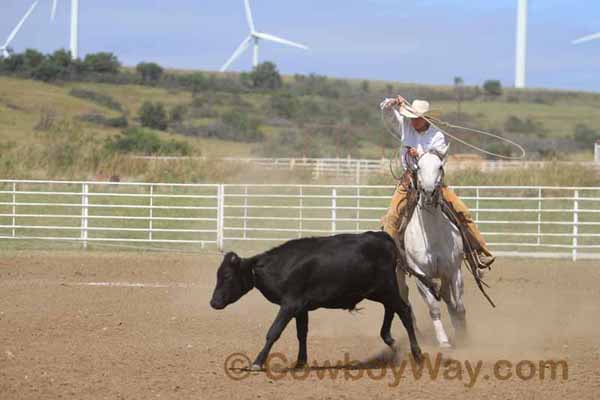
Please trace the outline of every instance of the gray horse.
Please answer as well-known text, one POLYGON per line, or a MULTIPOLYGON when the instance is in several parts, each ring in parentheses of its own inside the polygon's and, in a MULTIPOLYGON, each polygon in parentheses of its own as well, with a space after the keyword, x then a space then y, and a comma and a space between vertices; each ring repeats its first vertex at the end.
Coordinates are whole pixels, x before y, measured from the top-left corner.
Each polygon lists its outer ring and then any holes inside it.
MULTIPOLYGON (((458 229, 443 212, 440 204, 443 173, 443 161, 436 153, 424 153, 413 166, 416 171, 419 199, 405 232, 404 241, 408 266, 417 272, 423 274, 429 279, 441 279, 440 296, 446 304, 453 324, 457 341, 463 340, 466 332, 465 308, 463 302, 463 280, 461 272, 461 265, 464 255, 462 238, 458 229)), ((434 297, 431 292, 421 281, 417 279, 416 284, 421 295, 427 303, 435 331, 436 337, 440 347, 451 347, 446 333, 440 318, 440 304, 434 297)))

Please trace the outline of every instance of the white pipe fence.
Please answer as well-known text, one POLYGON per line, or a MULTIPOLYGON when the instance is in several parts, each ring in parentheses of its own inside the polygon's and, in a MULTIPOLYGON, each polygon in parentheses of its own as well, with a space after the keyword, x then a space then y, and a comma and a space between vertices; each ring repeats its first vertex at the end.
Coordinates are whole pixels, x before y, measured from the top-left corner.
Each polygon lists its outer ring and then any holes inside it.
MULTIPOLYGON (((390 186, 332 185, 262 185, 132 183, 53 181, 0 180, 0 240, 39 240, 80 242, 84 249, 92 243, 132 243, 156 246, 161 244, 193 246, 223 248, 250 245, 263 249, 293 238, 380 229, 380 216, 386 212, 394 188, 390 186)), ((500 254, 522 255, 543 257, 600 258, 600 188, 495 186, 460 186, 453 188, 467 204, 491 247, 500 254)))
MULTIPOLYGON (((251 158, 225 157, 216 160, 224 162, 245 163, 269 170, 287 170, 292 171, 297 170, 310 172, 315 179, 334 176, 351 179, 355 184, 360 184, 362 177, 373 174, 388 174, 390 170, 390 160, 386 158, 374 159, 342 158, 251 158)), ((485 172, 490 172, 508 169, 542 168, 558 162, 566 168, 575 165, 580 165, 590 169, 600 170, 600 150, 597 151, 596 162, 592 161, 573 162, 569 161, 518 161, 496 160, 464 159, 456 158, 447 164, 447 170, 452 171, 456 170, 475 169, 485 172)), ((148 156, 134 156, 134 158, 163 161, 188 159, 209 160, 205 157, 148 156)), ((393 168, 401 168, 398 164, 393 168)), ((595 148, 600 149, 600 143, 595 148)), ((394 161, 394 165, 399 163, 394 161)))

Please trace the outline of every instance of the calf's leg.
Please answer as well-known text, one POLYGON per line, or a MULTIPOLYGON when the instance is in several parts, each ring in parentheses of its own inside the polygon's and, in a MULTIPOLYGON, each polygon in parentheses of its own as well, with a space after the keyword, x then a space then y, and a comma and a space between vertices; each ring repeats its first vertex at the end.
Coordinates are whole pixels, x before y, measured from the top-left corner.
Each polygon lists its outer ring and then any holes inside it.
POLYGON ((270 351, 273 345, 279 338, 282 332, 294 315, 293 311, 287 307, 281 306, 279 311, 266 336, 266 342, 263 348, 254 361, 252 368, 255 369, 261 369, 263 368, 270 351))
POLYGON ((398 294, 394 302, 395 307, 394 308, 396 312, 401 320, 406 330, 408 335, 411 348, 411 352, 415 361, 420 363, 422 360, 422 355, 420 347, 417 340, 413 323, 411 306, 403 301, 398 294))
POLYGON ((380 335, 384 342, 393 349, 393 346, 395 342, 391 334, 391 327, 394 315, 394 309, 388 306, 389 305, 384 305, 385 311, 383 323, 381 328, 380 335))
POLYGON ((296 324, 297 336, 299 343, 299 348, 297 361, 296 366, 298 368, 305 366, 307 362, 307 344, 308 322, 308 311, 304 311, 296 315, 296 324))

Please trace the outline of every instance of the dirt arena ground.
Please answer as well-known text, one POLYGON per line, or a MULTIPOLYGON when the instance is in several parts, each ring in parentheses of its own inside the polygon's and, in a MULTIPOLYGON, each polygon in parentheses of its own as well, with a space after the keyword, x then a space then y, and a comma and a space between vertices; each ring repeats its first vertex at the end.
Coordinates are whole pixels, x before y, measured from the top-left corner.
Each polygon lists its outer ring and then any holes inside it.
MULTIPOLYGON (((356 369, 312 368, 306 377, 279 369, 275 374, 252 373, 242 380, 233 380, 226 375, 244 372, 224 369, 224 363, 230 354, 241 352, 253 358, 264 343, 265 334, 277 310, 256 291, 222 311, 210 310, 209 303, 220 255, 195 256, 98 252, 28 252, 8 251, 0 259, 0 399, 213 399, 481 399, 594 399, 600 397, 600 265, 596 262, 503 259, 487 277, 498 309, 491 309, 474 287, 471 277, 466 278, 466 303, 471 343, 465 348, 443 352, 443 359, 481 364, 481 373, 473 383, 463 368, 450 371, 444 360, 446 378, 431 379, 426 373, 419 379, 407 370, 396 382, 392 370, 376 367, 356 369), (540 367, 532 378, 529 367, 520 369, 518 378, 515 365, 522 361, 537 364, 539 360, 564 360, 568 368, 568 377, 540 378, 540 367), (495 364, 499 359, 513 363, 498 369, 504 378, 512 371, 512 377, 503 380, 493 374, 495 364)), ((320 310, 310 314, 309 363, 349 359, 363 362, 387 351, 378 334, 384 310, 380 305, 364 301, 362 312, 352 314, 337 310, 320 310)), ((422 335, 421 344, 424 351, 436 355, 430 319, 413 285, 411 296, 422 335)), ((273 350, 294 361, 297 350, 295 327, 292 322, 273 350)), ((402 352, 407 350, 406 334, 397 318, 392 329, 402 352)))

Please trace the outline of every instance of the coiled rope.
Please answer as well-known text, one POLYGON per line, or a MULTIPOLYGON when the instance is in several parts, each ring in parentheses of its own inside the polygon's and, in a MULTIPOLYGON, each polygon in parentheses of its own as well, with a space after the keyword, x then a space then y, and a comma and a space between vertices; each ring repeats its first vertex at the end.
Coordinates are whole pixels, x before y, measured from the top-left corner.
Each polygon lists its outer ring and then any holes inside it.
MULTIPOLYGON (((426 121, 438 129, 452 139, 470 148, 493 157, 510 160, 522 160, 526 155, 526 151, 521 145, 511 140, 489 132, 477 129, 465 127, 448 123, 439 119, 428 116, 422 116, 426 121), (447 130, 442 129, 441 126, 448 128, 453 128, 475 133, 485 136, 491 137, 515 147, 522 153, 518 156, 509 156, 492 152, 467 142, 447 132, 447 130)), ((382 122, 388 133, 397 140, 399 140, 397 136, 387 124, 384 114, 385 110, 381 108, 381 116, 382 122)), ((404 107, 416 114, 419 113, 412 109, 408 103, 404 103, 404 107)))

